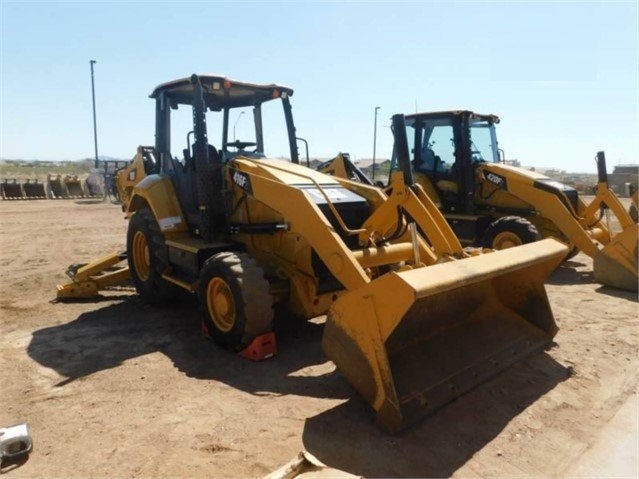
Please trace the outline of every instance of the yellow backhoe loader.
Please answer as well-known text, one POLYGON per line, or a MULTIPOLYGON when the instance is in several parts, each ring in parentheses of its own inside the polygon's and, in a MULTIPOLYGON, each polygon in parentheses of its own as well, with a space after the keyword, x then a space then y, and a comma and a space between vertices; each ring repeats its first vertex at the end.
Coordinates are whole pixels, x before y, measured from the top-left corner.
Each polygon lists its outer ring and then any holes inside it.
MULTIPOLYGON (((149 159, 123 202, 129 222, 126 253, 128 265, 111 274, 129 274, 141 298, 153 304, 169 301, 176 286, 199 296, 204 323, 211 337, 223 347, 238 351, 271 330, 275 307, 285 309, 304 319, 328 314, 321 345, 329 358, 373 407, 379 420, 389 431, 398 431, 550 341, 557 329, 542 282, 567 254, 567 247, 554 239, 505 251, 468 256, 441 214, 412 180, 403 115, 393 119, 402 169, 394 174, 387 194, 378 188, 320 173, 299 164, 290 98, 294 91, 284 86, 243 83, 214 75, 195 75, 158 86, 150 96, 156 100, 156 145, 137 152, 149 159), (262 123, 266 108, 278 103, 282 105, 291 161, 268 159, 263 155, 267 144, 262 123), (188 140, 180 160, 172 155, 171 111, 185 106, 193 120, 193 131, 174 137, 188 140), (230 117, 238 119, 243 107, 252 109, 254 128, 252 141, 229 140, 230 117), (215 113, 222 113, 220 149, 210 143, 206 126, 215 124, 215 113)), ((75 284, 87 284, 102 275, 99 261, 70 272, 75 284)), ((81 287, 72 293, 66 285, 59 287, 62 297, 83 296, 81 287)), ((112 255, 101 262, 113 266, 122 256, 112 255)))
MULTIPOLYGON (((638 284, 637 251, 638 227, 615 195, 608 187, 605 158, 603 151, 597 154, 598 181, 596 198, 587 204, 575 189, 536 172, 506 164, 498 147, 495 126, 500 121, 496 115, 482 115, 466 110, 411 114, 406 116, 407 133, 411 147, 411 162, 416 183, 422 187, 430 199, 440 208, 459 239, 465 246, 480 246, 499 250, 553 236, 570 245, 571 255, 581 251, 592 257, 595 280, 606 285, 636 292, 638 284), (615 216, 622 231, 615 232, 610 222, 611 211, 615 216)), ((341 155, 319 167, 321 171, 361 181, 362 173, 346 158, 341 155)), ((391 163, 391 172, 399 169, 396 154, 391 163)))

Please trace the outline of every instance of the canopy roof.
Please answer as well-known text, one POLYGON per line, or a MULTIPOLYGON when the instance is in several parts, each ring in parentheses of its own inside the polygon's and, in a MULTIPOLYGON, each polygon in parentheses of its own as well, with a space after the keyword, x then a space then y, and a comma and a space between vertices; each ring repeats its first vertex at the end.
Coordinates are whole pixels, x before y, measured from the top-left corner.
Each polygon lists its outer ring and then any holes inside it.
MULTIPOLYGON (((204 91, 204 99, 208 108, 214 110, 220 110, 224 108, 247 107, 253 106, 274 99, 293 95, 293 90, 285 86, 274 84, 256 84, 231 80, 223 76, 214 74, 198 75, 204 91)), ((172 107, 180 104, 189 105, 193 104, 193 94, 194 88, 189 77, 164 83, 156 87, 151 94, 150 98, 157 98, 163 93, 170 99, 172 107)))
POLYGON ((488 121, 492 123, 499 123, 500 120, 498 116, 491 114, 481 114, 466 110, 447 110, 449 111, 427 112, 423 112, 405 115, 405 121, 410 122, 422 119, 428 119, 446 117, 453 117, 465 115, 469 115, 471 119, 488 121))

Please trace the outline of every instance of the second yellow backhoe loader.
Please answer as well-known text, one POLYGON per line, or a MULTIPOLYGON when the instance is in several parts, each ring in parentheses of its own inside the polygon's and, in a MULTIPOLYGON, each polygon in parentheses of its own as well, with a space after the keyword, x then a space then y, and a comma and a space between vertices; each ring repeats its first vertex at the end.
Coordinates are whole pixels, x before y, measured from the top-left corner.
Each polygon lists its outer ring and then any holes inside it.
MULTIPOLYGON (((608 185, 604 152, 597 153, 598 184, 595 198, 587 204, 574 188, 533 171, 505 164, 498 148, 495 126, 500 121, 496 115, 483 115, 463 110, 412 114, 406 116, 407 133, 410 143, 411 163, 416 183, 422 187, 430 199, 440 208, 462 244, 499 250, 536 241, 542 238, 555 237, 570 245, 572 255, 581 250, 593 259, 594 280, 609 286, 634 291, 638 289, 637 243, 639 228, 608 185), (615 232, 609 220, 610 213, 614 214, 622 231, 615 232)), ((319 166, 320 171, 372 184, 346 157, 339 155, 335 159, 319 166)), ((400 169, 395 155, 391 165, 391 172, 400 169)))
POLYGON ((412 139, 412 162, 417 181, 442 209, 454 230, 462 240, 496 249, 529 242, 540 238, 555 237, 568 243, 574 251, 580 250, 593 258, 594 280, 610 286, 636 291, 638 286, 637 247, 639 229, 614 193, 608 187, 605 157, 603 151, 597 154, 598 183, 596 197, 588 205, 575 189, 535 172, 505 164, 500 157, 495 128, 500 119, 494 115, 483 115, 468 111, 439 112, 410 114, 406 116, 407 133, 412 139), (610 211, 615 215, 622 230, 615 234, 606 220, 610 211))
MULTIPOLYGON (((128 225, 126 256, 130 275, 141 298, 153 304, 169 301, 176 286, 199 296, 204 323, 211 337, 223 347, 238 351, 271 330, 275 307, 287 310, 304 319, 328 314, 321 345, 329 358, 377 412, 378 419, 389 431, 398 431, 451 400, 553 339, 557 329, 542 282, 567 254, 567 247, 555 240, 469 257, 436 207, 412 181, 403 116, 394 117, 393 128, 398 137, 398 164, 404 166, 391 177, 392 192, 323 174, 299 164, 290 100, 293 90, 282 86, 244 83, 213 75, 195 75, 158 86, 150 96, 156 100, 156 145, 137 152, 148 159, 141 179, 123 196, 128 225), (291 161, 265 158, 264 108, 278 100, 283 107, 291 161), (181 160, 173 157, 171 139, 171 111, 182 107, 192 110, 193 131, 175 138, 188 139, 181 160), (254 135, 251 141, 229 140, 229 116, 246 107, 253 109, 254 135), (214 125, 216 111, 222 113, 220 149, 209 143, 208 125, 214 125)), ((75 283, 91 282, 93 277, 85 269, 75 283)), ((62 296, 83 296, 62 285, 62 296)))

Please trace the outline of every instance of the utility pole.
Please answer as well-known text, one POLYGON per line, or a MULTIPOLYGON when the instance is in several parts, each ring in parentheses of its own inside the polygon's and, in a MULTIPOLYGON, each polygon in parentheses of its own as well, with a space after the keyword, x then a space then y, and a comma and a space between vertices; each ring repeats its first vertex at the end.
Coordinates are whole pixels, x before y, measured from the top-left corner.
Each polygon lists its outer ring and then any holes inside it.
POLYGON ((378 105, 376 108, 375 106, 374 125, 374 133, 373 154, 372 173, 372 177, 373 181, 375 179, 376 165, 376 144, 377 122, 377 113, 380 108, 378 105))
POLYGON ((95 60, 90 60, 91 78, 92 95, 93 115, 94 137, 94 144, 95 162, 94 167, 98 169, 98 155, 97 132, 96 112, 95 99, 94 74, 94 64, 97 63, 95 60))

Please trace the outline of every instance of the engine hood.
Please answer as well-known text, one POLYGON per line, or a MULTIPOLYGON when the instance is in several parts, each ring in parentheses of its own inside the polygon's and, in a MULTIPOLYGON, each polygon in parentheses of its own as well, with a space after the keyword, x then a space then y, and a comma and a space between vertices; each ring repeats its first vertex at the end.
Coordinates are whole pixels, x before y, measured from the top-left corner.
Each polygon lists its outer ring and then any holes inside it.
POLYGON ((533 182, 536 180, 547 180, 554 181, 550 178, 540 173, 522 168, 499 163, 482 163, 480 168, 499 174, 504 174, 510 177, 519 177, 522 179, 526 178, 533 182))
POLYGON ((291 185, 301 186, 319 184, 329 186, 340 186, 340 183, 333 177, 316 171, 307 167, 284 160, 276 159, 262 159, 256 160, 241 156, 237 156, 228 164, 232 168, 236 168, 247 173, 259 175, 268 179, 291 185))
POLYGON ((482 170, 490 172, 514 180, 523 181, 534 184, 537 183, 542 183, 547 185, 547 189, 552 188, 561 191, 576 191, 574 188, 537 172, 525 169, 520 167, 516 167, 499 163, 485 163, 481 165, 482 170))
POLYGON ((557 196, 567 206, 569 202, 576 213, 578 210, 578 193, 576 189, 561 182, 539 173, 521 168, 499 163, 482 163, 480 167, 483 176, 485 180, 502 188, 508 190, 508 183, 517 182, 523 183, 557 196))

